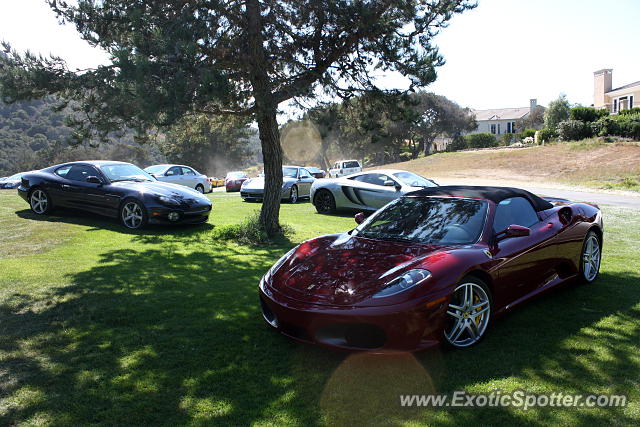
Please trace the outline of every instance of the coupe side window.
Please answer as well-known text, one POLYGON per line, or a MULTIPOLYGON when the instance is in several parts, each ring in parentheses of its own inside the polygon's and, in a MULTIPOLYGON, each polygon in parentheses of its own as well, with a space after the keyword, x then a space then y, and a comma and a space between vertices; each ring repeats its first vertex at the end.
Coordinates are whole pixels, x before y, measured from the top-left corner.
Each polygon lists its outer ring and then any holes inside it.
POLYGON ((194 176, 196 175, 194 171, 191 169, 186 167, 182 167, 182 174, 185 175, 194 176))
POLYGON ((301 167, 300 172, 300 178, 310 178, 311 176, 311 175, 306 169, 302 169, 301 167))
POLYGON ((348 161, 350 162, 345 162, 344 165, 345 168, 359 168, 360 166, 360 164, 356 161, 348 161))
POLYGON ((493 226, 494 232, 499 232, 506 229, 510 225, 514 224, 529 227, 540 221, 535 211, 529 201, 522 197, 514 197, 501 201, 497 206, 493 226))
POLYGON ((82 182, 86 181, 86 178, 90 176, 98 176, 98 172, 93 168, 89 166, 85 165, 72 165, 69 170, 64 176, 67 179, 75 181, 82 181, 82 182))
POLYGON ((169 169, 166 173, 167 176, 173 176, 182 175, 182 171, 181 168, 176 166, 169 169))
POLYGON ((55 172, 57 175, 62 177, 66 177, 72 166, 70 164, 69 166, 65 166, 58 168, 55 172))

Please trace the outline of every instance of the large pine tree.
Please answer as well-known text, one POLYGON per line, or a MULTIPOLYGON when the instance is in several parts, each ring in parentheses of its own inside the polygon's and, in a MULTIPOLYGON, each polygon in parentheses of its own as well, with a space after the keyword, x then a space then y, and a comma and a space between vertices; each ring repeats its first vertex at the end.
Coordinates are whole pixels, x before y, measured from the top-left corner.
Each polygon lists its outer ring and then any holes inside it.
POLYGON ((468 0, 226 0, 79 0, 71 4, 61 0, 49 0, 49 4, 61 20, 75 25, 84 40, 107 51, 112 63, 93 70, 70 71, 60 58, 44 58, 14 53, 6 46, 9 57, 0 70, 0 91, 6 102, 55 94, 62 98, 77 101, 78 112, 75 116, 78 137, 105 136, 113 129, 128 126, 143 135, 153 128, 167 127, 189 113, 248 115, 258 123, 266 177, 265 198, 260 216, 261 224, 270 236, 280 231, 279 221, 282 153, 276 118, 279 104, 293 98, 313 97, 323 90, 331 95, 346 96, 375 87, 370 77, 372 71, 397 71, 410 79, 411 86, 423 87, 436 80, 435 68, 444 62, 431 40, 453 15, 475 6, 468 0))

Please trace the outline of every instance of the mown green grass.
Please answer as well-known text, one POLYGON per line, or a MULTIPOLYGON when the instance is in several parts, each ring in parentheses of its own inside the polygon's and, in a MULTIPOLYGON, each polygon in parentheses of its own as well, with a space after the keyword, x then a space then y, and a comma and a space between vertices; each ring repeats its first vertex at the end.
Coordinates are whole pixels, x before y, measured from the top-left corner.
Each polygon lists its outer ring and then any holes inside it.
POLYGON ((259 278, 277 258, 299 241, 320 234, 350 229, 355 224, 350 216, 319 216, 309 203, 282 206, 282 220, 296 230, 290 238, 268 247, 254 248, 216 239, 216 228, 240 222, 260 205, 242 203, 237 195, 213 194, 214 212, 206 226, 129 233, 111 221, 88 215, 34 218, 13 191, 0 194, 0 425, 17 424, 82 425, 96 423, 120 425, 160 424, 281 425, 565 424, 639 424, 640 418, 640 273, 637 260, 640 250, 640 213, 629 210, 605 208, 606 238, 601 278, 593 285, 565 287, 540 298, 496 323, 483 344, 465 351, 433 350, 417 354, 375 355, 338 353, 294 342, 267 329, 261 317, 256 292, 259 278), (600 393, 627 393, 630 406, 623 409, 401 409, 398 394, 457 391, 525 390, 529 392, 600 393))

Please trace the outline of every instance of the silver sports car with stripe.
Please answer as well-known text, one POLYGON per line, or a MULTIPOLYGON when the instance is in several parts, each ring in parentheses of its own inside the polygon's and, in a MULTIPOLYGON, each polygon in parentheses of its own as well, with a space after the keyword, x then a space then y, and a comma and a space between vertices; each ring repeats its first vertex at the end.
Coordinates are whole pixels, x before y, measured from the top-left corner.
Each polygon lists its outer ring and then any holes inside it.
POLYGON ((407 193, 427 187, 438 186, 435 182, 408 171, 385 169, 380 169, 352 174, 341 178, 316 180, 311 187, 310 198, 319 213, 332 213, 339 209, 351 209, 367 211, 374 211, 407 193))

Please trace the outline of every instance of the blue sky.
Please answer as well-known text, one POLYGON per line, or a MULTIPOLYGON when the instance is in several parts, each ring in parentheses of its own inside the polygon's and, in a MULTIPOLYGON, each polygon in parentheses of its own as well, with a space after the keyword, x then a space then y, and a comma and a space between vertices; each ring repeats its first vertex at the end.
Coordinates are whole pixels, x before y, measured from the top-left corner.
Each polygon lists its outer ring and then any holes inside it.
MULTIPOLYGON (((435 40, 447 62, 439 71, 439 79, 427 89, 444 95, 464 106, 469 106, 477 109, 528 106, 529 98, 537 98, 539 103, 544 105, 564 92, 572 103, 592 104, 593 88, 593 71, 602 68, 613 68, 613 87, 640 80, 640 57, 638 46, 640 39, 640 0, 480 0, 478 8, 453 18, 449 26, 435 40)), ((0 39, 8 41, 19 51, 27 49, 44 54, 53 53, 67 59, 71 67, 86 68, 107 61, 107 56, 79 39, 74 27, 61 27, 43 0, 0 0, 0 39)), ((392 75, 384 77, 384 85, 401 84, 401 78, 392 75)))

